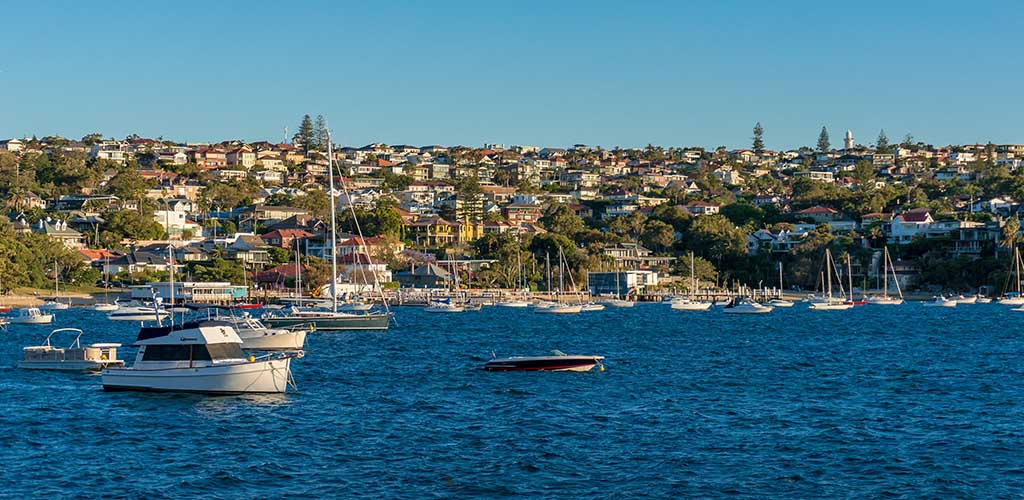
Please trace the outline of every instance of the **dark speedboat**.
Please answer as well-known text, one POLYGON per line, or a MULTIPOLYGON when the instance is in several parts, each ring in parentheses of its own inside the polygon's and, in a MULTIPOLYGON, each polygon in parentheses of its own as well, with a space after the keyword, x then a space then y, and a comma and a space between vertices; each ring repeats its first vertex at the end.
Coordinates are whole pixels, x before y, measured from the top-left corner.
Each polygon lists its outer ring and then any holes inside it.
POLYGON ((591 370, 595 366, 599 366, 603 372, 603 356, 585 355, 568 355, 557 350, 552 352, 550 356, 522 357, 512 357, 500 359, 493 359, 485 364, 481 369, 489 371, 572 371, 583 372, 591 370))

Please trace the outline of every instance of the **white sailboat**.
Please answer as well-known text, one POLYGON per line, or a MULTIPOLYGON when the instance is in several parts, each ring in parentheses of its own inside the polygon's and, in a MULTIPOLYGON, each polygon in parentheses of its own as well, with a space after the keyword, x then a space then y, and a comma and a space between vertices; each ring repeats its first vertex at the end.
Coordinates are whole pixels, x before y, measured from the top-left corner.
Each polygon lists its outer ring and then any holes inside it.
MULTIPOLYGON (((670 303, 670 308, 674 310, 689 311, 706 311, 711 309, 713 303, 709 301, 694 300, 687 297, 674 298, 670 303)), ((695 258, 692 250, 690 253, 690 293, 696 293, 695 267, 695 258)))
MULTIPOLYGON (((832 279, 832 274, 835 269, 832 257, 830 250, 826 248, 825 272, 827 284, 826 287, 826 300, 813 302, 810 303, 810 309, 821 311, 847 310, 853 307, 853 303, 847 303, 840 299, 833 298, 832 279)), ((839 282, 841 297, 843 294, 841 281, 839 282)))
POLYGON ((59 302, 59 274, 57 261, 55 259, 53 267, 55 291, 53 300, 45 301, 42 305, 38 306, 40 310, 45 311, 66 310, 71 306, 67 303, 59 302))
MULTIPOLYGON (((336 206, 337 202, 334 181, 333 150, 333 141, 328 131, 327 143, 329 192, 331 223, 330 233, 331 249, 331 279, 330 283, 331 305, 330 310, 309 310, 293 308, 291 314, 269 314, 263 317, 264 322, 272 327, 289 328, 313 324, 317 330, 387 330, 390 325, 391 312, 375 313, 367 311, 358 314, 339 311, 337 287, 338 274, 337 269, 337 238, 336 229, 337 223, 336 206)), ((389 308, 376 272, 372 272, 375 286, 380 292, 385 309, 389 308)), ((354 222, 360 241, 365 241, 354 208, 350 205, 354 222)), ((344 190, 344 178, 341 182, 344 190)))
POLYGON ((95 304, 92 309, 99 312, 109 312, 116 311, 119 307, 119 303, 110 303, 109 298, 110 277, 109 274, 109 257, 105 257, 104 262, 104 302, 95 304))
MULTIPOLYGON (((538 314, 556 314, 560 315, 577 314, 582 313, 582 305, 563 304, 562 300, 564 293, 564 274, 562 262, 562 254, 560 246, 559 248, 559 287, 556 298, 557 302, 553 304, 539 304, 534 308, 534 312, 538 314)), ((550 289, 550 259, 547 255, 549 283, 549 291, 550 289)))
MULTIPOLYGON (((769 301, 768 304, 774 307, 779 307, 786 308, 793 307, 794 303, 793 302, 780 297, 769 301)), ((779 289, 781 293, 784 290, 783 281, 783 269, 781 259, 778 264, 779 280, 779 289)))
MULTIPOLYGON (((611 307, 624 308, 629 308, 634 307, 636 302, 627 298, 623 297, 620 287, 620 270, 616 269, 615 275, 616 281, 616 290, 615 297, 605 300, 604 303, 611 307)), ((627 291, 627 297, 629 295, 627 291)))
POLYGON ((1010 305, 1019 306, 1024 305, 1024 294, 1022 294, 1021 275, 1021 258, 1018 247, 1014 246, 1014 253, 1013 257, 1014 261, 1014 285, 1015 291, 1009 293, 1004 297, 997 302, 1002 305, 1010 305))
POLYGON ((521 293, 506 300, 495 303, 496 306, 510 308, 528 308, 531 304, 530 300, 525 300, 529 293, 529 288, 525 274, 525 269, 521 260, 520 250, 517 248, 517 272, 515 287, 521 293))
POLYGON ((882 295, 873 295, 865 299, 867 303, 873 305, 898 305, 903 304, 904 300, 898 279, 896 279, 895 270, 887 247, 884 247, 883 260, 883 291, 882 295), (888 294, 888 287, 890 272, 892 273, 893 280, 899 297, 893 297, 888 294))

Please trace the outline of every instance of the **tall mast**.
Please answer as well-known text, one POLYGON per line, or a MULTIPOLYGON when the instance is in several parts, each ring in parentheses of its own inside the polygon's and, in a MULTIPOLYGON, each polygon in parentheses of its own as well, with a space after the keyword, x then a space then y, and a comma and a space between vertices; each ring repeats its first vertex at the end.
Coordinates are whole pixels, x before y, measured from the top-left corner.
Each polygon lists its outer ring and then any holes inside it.
POLYGON ((546 288, 549 296, 552 290, 552 278, 550 266, 550 256, 549 252, 545 252, 546 264, 546 269, 547 283, 546 288))
POLYGON ((332 270, 331 279, 332 312, 337 313, 337 295, 336 291, 337 281, 336 231, 336 206, 334 182, 333 171, 333 155, 332 140, 329 130, 327 131, 328 147, 329 194, 330 204, 331 230, 331 266, 332 270))
POLYGON ((690 293, 693 294, 696 292, 695 287, 695 279, 694 275, 695 267, 695 261, 694 254, 691 250, 690 255, 691 259, 690 272, 691 276, 690 277, 690 293))
POLYGON ((849 299, 852 303, 854 299, 853 292, 852 269, 852 259, 851 255, 847 252, 847 269, 849 289, 848 294, 849 292, 849 299))
POLYGON ((831 277, 832 273, 831 254, 827 248, 826 253, 826 266, 829 268, 826 270, 827 280, 827 291, 830 302, 832 298, 832 282, 831 277))
MULTIPOLYGON (((174 316, 175 294, 175 285, 174 262, 172 248, 170 243, 170 239, 168 234, 168 259, 170 271, 169 276, 170 288, 169 293, 170 305, 169 307, 170 325, 173 329, 174 326, 174 316)), ((159 312, 159 304, 154 304, 154 306, 159 312)), ((244 271, 244 261, 243 263, 243 273, 244 271)))
POLYGON ((887 246, 884 247, 883 268, 883 274, 884 278, 883 283, 883 296, 886 297, 888 296, 888 260, 889 258, 887 246))

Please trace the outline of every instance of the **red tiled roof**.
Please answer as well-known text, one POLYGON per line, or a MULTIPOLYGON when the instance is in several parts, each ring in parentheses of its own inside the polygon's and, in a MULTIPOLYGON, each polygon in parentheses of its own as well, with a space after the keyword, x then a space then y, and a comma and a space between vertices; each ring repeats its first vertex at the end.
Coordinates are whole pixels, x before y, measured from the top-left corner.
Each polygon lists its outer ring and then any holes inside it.
POLYGON ((836 214, 839 212, 831 208, 819 206, 815 206, 796 212, 799 214, 836 214))

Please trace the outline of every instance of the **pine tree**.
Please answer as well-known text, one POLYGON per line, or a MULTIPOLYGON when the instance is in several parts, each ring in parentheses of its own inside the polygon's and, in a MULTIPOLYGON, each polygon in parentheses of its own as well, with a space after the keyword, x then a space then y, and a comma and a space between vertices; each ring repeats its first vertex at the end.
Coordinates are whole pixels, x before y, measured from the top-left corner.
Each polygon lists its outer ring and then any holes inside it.
POLYGON ((293 137, 293 142, 299 144, 302 148, 304 152, 308 153, 310 149, 314 146, 315 138, 315 133, 312 120, 310 116, 306 113, 303 117, 297 133, 293 137))
POLYGON ((825 126, 823 126, 819 135, 817 146, 818 150, 823 153, 826 153, 830 151, 830 144, 829 135, 827 130, 825 126))
POLYGON ((753 130, 753 144, 752 144, 754 152, 759 155, 764 151, 764 142, 763 138, 764 130, 760 122, 757 122, 753 130))
POLYGON ((889 148, 890 144, 883 128, 878 137, 876 144, 876 149, 878 153, 888 153, 889 148))
POLYGON ((314 135, 315 148, 322 151, 326 151, 328 139, 328 131, 326 122, 322 115, 318 115, 315 122, 314 135))

